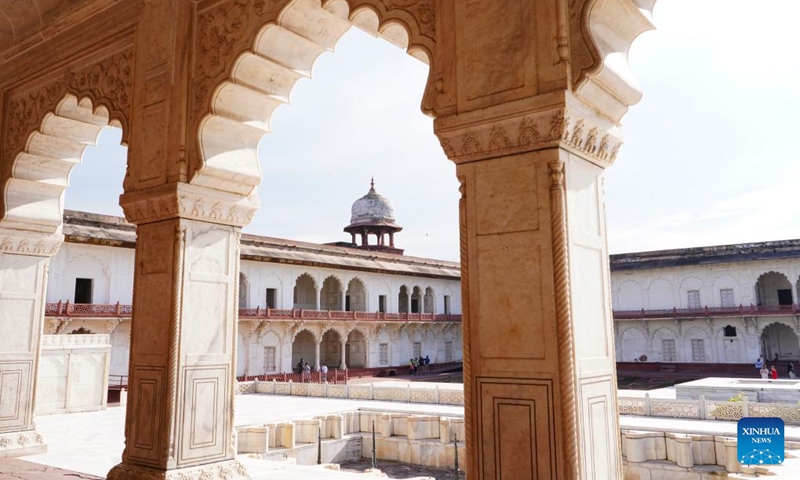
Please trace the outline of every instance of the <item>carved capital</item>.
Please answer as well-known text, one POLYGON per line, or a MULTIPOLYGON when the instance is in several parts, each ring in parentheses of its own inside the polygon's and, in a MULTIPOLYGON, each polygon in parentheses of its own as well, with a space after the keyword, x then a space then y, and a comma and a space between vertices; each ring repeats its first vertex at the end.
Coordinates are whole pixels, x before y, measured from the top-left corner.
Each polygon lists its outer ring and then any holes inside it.
POLYGON ((55 255, 63 243, 64 239, 63 235, 59 234, 55 234, 51 235, 42 233, 29 232, 0 228, 0 251, 5 253, 47 257, 55 255))
POLYGON ((121 204, 126 217, 131 223, 140 224, 150 223, 172 218, 182 218, 242 227, 250 223, 258 207, 258 197, 242 197, 211 189, 188 184, 180 183, 145 191, 141 191, 123 195, 121 199, 121 204))
POLYGON ((565 94, 560 100, 532 108, 525 108, 509 113, 501 113, 487 120, 470 113, 436 121, 436 132, 446 155, 457 164, 466 163, 478 160, 551 148, 563 148, 601 167, 609 167, 616 159, 622 140, 618 127, 607 119, 596 115, 588 106, 570 94, 565 94))

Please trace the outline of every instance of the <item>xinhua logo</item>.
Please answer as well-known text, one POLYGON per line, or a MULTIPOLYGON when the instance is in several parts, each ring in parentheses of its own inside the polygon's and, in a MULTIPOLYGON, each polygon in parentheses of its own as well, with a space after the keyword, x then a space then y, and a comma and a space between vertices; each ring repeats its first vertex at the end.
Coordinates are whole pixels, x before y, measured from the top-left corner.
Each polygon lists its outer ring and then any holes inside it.
POLYGON ((784 423, 783 419, 770 417, 762 418, 747 417, 739 420, 737 427, 737 453, 740 463, 744 465, 779 464, 784 461, 784 423))

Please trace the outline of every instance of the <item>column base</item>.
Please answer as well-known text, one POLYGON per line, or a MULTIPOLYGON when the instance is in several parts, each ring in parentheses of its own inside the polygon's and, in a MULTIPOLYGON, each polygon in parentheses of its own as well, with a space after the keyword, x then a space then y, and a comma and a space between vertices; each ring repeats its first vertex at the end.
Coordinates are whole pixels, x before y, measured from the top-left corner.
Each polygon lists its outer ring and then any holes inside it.
POLYGON ((130 465, 122 463, 117 465, 111 469, 107 476, 107 480, 130 480, 134 479, 141 480, 235 480, 251 478, 242 464, 234 459, 224 461, 179 469, 165 470, 136 465, 130 465))
POLYGON ((3 433, 0 434, 0 458, 18 457, 29 455, 47 453, 47 447, 42 436, 35 430, 30 430, 26 431, 3 433))

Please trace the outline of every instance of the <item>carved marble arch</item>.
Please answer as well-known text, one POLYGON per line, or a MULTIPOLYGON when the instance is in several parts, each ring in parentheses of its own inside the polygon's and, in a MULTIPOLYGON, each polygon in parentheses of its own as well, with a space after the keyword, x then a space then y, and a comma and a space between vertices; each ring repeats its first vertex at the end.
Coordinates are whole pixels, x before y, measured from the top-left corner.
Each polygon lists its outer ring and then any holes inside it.
MULTIPOLYGON (((196 152, 190 155, 190 183, 226 191, 238 195, 252 198, 262 177, 257 157, 257 145, 263 135, 270 132, 270 119, 276 108, 289 102, 290 93, 298 78, 310 77, 314 62, 323 52, 332 51, 340 37, 354 25, 405 49, 413 56, 429 63, 433 55, 435 33, 432 0, 228 0, 198 12, 195 45, 197 53, 194 68, 192 123, 197 132, 196 152)), ((429 80, 422 109, 427 112, 430 86, 429 80)))
MULTIPOLYGON (((93 101, 87 96, 80 97, 66 92, 52 110, 44 113, 39 127, 30 133, 11 164, 11 172, 3 187, 3 201, 4 211, 0 221, 0 228, 4 227, 55 235, 61 234, 65 190, 69 184, 69 176, 74 166, 81 163, 86 147, 96 145, 100 132, 108 126, 123 128, 123 121, 110 115, 108 108, 102 103, 93 101)), ((5 151, 14 155, 15 148, 9 148, 5 151)))

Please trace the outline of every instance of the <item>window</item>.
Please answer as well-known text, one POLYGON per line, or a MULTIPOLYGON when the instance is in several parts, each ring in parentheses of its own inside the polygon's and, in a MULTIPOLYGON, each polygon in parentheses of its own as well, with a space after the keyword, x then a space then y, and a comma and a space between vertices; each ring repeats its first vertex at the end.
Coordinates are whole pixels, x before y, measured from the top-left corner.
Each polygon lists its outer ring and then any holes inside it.
POLYGON ((445 350, 445 362, 452 362, 453 360, 453 342, 451 341, 446 341, 444 342, 445 350))
POLYGON ((414 342, 413 345, 413 355, 411 355, 415 358, 421 357, 421 342, 414 342))
POLYGON ((733 289, 720 289, 720 305, 723 307, 735 307, 733 289))
POLYGON ((705 362, 704 340, 700 339, 694 339, 691 341, 692 347, 692 358, 694 362, 705 362))
POLYGON ((791 289, 777 289, 778 299, 778 305, 792 305, 793 303, 792 293, 791 289))
POLYGON ((419 300, 415 298, 412 298, 411 301, 411 313, 419 313, 419 300))
POLYGON ((272 372, 276 371, 276 367, 275 362, 276 358, 276 348, 273 346, 265 346, 264 349, 264 373, 272 372))
POLYGON ((277 292, 276 288, 266 288, 266 307, 272 309, 277 308, 276 300, 277 292))
POLYGON ((388 343, 383 343, 379 344, 379 364, 382 365, 388 365, 389 363, 388 347, 388 343))
POLYGON ((385 295, 379 295, 379 309, 378 307, 379 312, 384 313, 386 312, 386 308, 387 296, 385 295))
POLYGON ((736 337, 737 335, 736 327, 728 325, 728 326, 724 327, 724 336, 727 337, 736 337))
POLYGON ((74 303, 83 304, 92 304, 93 283, 93 279, 80 278, 76 278, 75 290, 74 299, 74 303))
POLYGON ((346 295, 345 298, 345 311, 351 311, 351 299, 350 295, 346 295))
POLYGON ((676 344, 674 339, 663 339, 662 342, 663 361, 670 362, 676 362, 676 344))
POLYGON ((444 298, 444 314, 451 314, 451 299, 450 295, 445 295, 444 298))
POLYGON ((689 309, 697 309, 701 308, 700 298, 700 294, 699 290, 688 290, 687 293, 687 303, 689 309))

